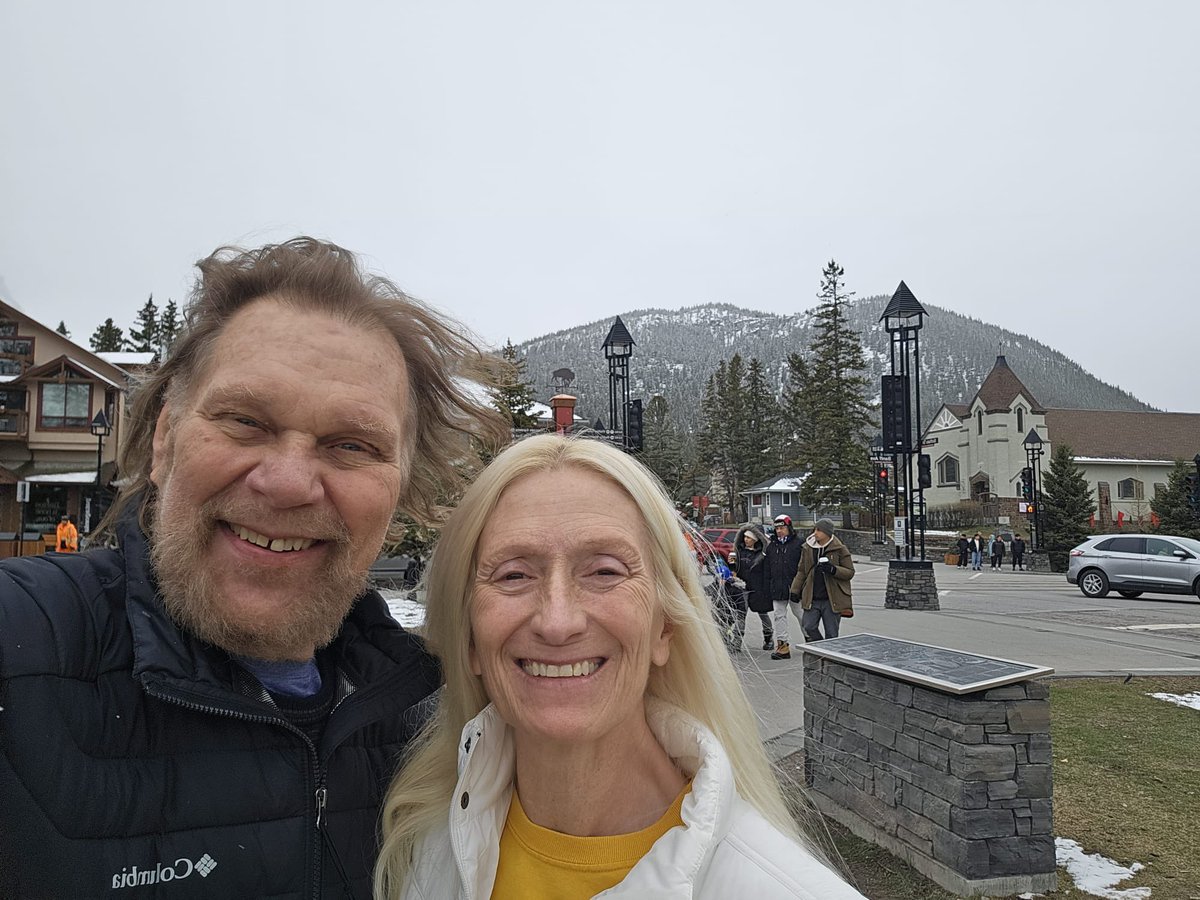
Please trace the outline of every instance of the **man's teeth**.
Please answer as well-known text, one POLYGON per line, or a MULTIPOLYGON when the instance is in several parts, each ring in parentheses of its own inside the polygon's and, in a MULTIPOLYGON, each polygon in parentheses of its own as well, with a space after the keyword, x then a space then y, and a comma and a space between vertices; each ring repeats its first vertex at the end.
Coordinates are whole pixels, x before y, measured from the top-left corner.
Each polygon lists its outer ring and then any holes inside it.
POLYGON ((308 549, 316 542, 312 539, 300 538, 277 538, 273 539, 239 525, 231 524, 231 530, 241 539, 266 549, 276 552, 284 552, 308 549))
POLYGON ((560 665, 548 664, 526 660, 522 663, 522 667, 527 674, 537 677, 559 678, 583 676, 592 674, 599 666, 598 662, 588 661, 560 665))

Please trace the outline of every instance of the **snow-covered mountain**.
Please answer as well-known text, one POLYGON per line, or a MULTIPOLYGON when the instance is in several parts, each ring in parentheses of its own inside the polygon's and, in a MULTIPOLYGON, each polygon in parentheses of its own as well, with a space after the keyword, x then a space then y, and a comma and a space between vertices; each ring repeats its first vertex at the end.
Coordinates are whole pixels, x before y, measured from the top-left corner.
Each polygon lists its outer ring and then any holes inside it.
MULTIPOLYGON (((631 397, 647 399, 660 392, 669 401, 674 419, 687 430, 696 422, 705 381, 720 361, 738 352, 747 360, 758 357, 778 390, 782 390, 788 353, 808 351, 813 310, 785 316, 744 309, 728 304, 706 304, 680 310, 640 309, 620 315, 636 342, 630 362, 631 397)), ((968 402, 1001 353, 1039 402, 1048 407, 1129 410, 1153 409, 1127 392, 1098 380, 1064 355, 1036 340, 936 306, 924 305, 929 314, 919 335, 920 347, 922 423, 927 423, 940 404, 968 402)), ((580 399, 576 410, 592 422, 599 418, 609 425, 607 364, 601 346, 613 321, 608 319, 549 334, 518 345, 527 362, 527 375, 541 401, 553 395, 551 372, 566 366, 577 375, 569 391, 580 399)), ((847 320, 861 336, 877 401, 879 377, 890 371, 889 336, 879 320, 888 296, 857 298, 847 306, 847 320)))

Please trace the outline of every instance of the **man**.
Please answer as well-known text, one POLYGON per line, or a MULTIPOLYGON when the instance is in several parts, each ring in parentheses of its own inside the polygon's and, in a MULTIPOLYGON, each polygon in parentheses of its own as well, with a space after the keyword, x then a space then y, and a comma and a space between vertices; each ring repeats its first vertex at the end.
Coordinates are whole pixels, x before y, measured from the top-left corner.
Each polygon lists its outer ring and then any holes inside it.
POLYGON ((78 532, 68 515, 63 514, 56 529, 56 551, 62 553, 78 552, 78 532))
POLYGON ((841 618, 853 616, 851 580, 856 572, 849 549, 834 534, 834 526, 831 520, 823 518, 816 522, 813 533, 806 539, 796 575, 790 587, 792 601, 799 601, 804 610, 801 620, 806 642, 839 637, 841 618))
POLYGON ((1023 559, 1026 548, 1026 544, 1019 533, 1014 535, 1010 548, 1012 557, 1011 570, 1023 570, 1023 559))
POLYGON ((384 280, 365 275, 351 254, 330 244, 303 238, 249 252, 224 247, 202 262, 185 333, 134 399, 119 460, 124 488, 103 526, 117 548, 3 561, 0 575, 0 897, 94 897, 137 886, 137 897, 370 897, 379 801, 401 751, 419 723, 440 673, 420 640, 394 623, 380 595, 366 588, 366 573, 399 515, 431 522, 438 502, 461 481, 470 436, 498 435, 499 418, 469 399, 456 377, 484 362, 478 352, 439 318, 384 280))
MULTIPOLYGON (((766 547, 767 591, 772 602, 774 619, 775 649, 770 658, 776 660, 791 659, 788 626, 788 616, 790 586, 795 576, 802 552, 801 542, 797 539, 789 515, 779 515, 774 520, 774 535, 766 547)), ((800 613, 793 609, 793 613, 800 619, 800 613)))
POLYGON ((956 544, 958 555, 958 560, 957 567, 962 568, 967 568, 969 556, 970 542, 964 533, 959 536, 956 544))

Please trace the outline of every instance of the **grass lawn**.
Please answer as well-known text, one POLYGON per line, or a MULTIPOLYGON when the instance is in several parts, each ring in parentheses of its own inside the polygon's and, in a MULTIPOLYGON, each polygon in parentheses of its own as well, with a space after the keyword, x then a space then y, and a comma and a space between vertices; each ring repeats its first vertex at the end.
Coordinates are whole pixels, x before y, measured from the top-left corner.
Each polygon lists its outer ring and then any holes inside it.
MULTIPOLYGON (((1200 900, 1200 712, 1146 696, 1154 692, 1182 694, 1200 691, 1200 677, 1137 677, 1126 683, 1121 678, 1051 680, 1051 708, 1054 757, 1054 835, 1078 841, 1086 853, 1099 853, 1123 865, 1141 861, 1145 868, 1115 887, 1121 890, 1137 887, 1151 887, 1151 900, 1200 900)), ((830 822, 831 837, 859 888, 870 900, 951 900, 955 895, 944 891, 893 856, 830 822)), ((1096 896, 1075 888, 1069 874, 1059 869, 1059 890, 1045 896, 1059 900, 1081 900, 1096 896)), ((786 778, 802 780, 801 753, 780 762, 786 778)))

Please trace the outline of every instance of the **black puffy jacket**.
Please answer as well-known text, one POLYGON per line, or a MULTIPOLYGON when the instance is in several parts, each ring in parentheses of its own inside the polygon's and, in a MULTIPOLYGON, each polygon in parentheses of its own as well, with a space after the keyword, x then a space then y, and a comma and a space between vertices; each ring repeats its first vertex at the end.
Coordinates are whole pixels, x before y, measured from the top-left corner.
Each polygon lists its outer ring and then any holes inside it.
POLYGON ((440 673, 420 640, 396 625, 379 595, 369 591, 357 603, 330 649, 338 674, 338 699, 318 745, 282 718, 261 686, 220 651, 177 629, 156 597, 143 533, 129 521, 120 531, 122 549, 5 560, 0 571, 0 898, 166 897, 369 898, 381 796, 419 716, 412 707, 436 689, 440 673))
POLYGON ((773 601, 789 600, 789 591, 799 565, 802 549, 803 540, 797 537, 793 529, 788 525, 789 539, 783 543, 776 537, 772 537, 765 548, 767 567, 767 593, 773 601))

